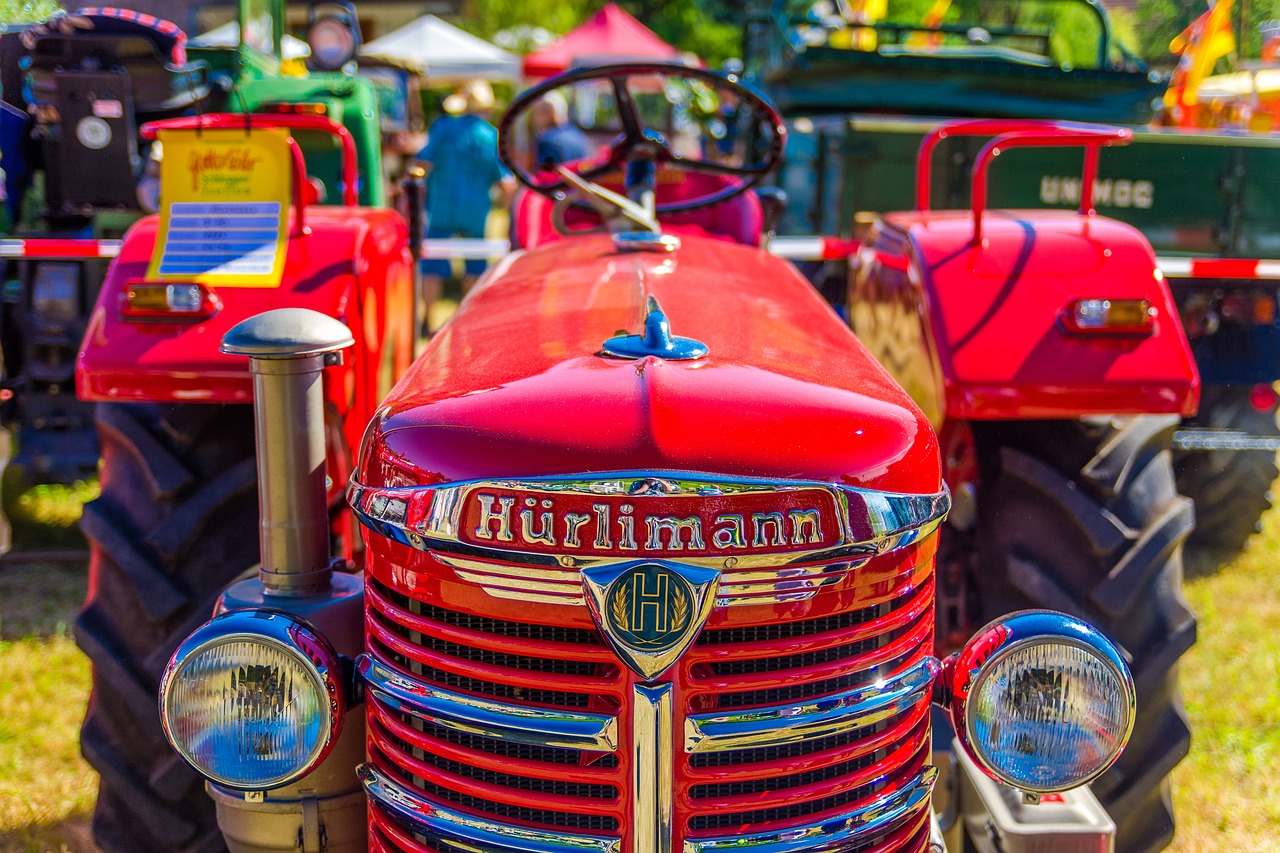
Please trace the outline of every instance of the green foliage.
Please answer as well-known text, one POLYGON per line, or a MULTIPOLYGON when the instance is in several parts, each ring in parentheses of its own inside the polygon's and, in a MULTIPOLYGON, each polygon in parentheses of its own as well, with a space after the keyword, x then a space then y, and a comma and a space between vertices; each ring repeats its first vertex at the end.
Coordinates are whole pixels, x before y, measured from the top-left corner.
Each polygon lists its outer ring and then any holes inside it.
POLYGON ((712 66, 717 66, 726 59, 741 56, 742 33, 740 23, 727 3, 710 0, 619 0, 619 5, 651 29, 661 38, 682 50, 692 52, 712 66))
POLYGON ((96 479, 68 484, 48 484, 26 485, 22 469, 11 465, 4 469, 0 493, 4 513, 11 524, 14 547, 20 550, 47 550, 80 549, 86 546, 77 525, 84 504, 98 496, 99 486, 96 479))
MULTIPOLYGON (((741 26, 733 6, 726 0, 619 0, 618 4, 668 42, 680 49, 693 52, 713 66, 741 52, 741 26)), ((471 0, 465 5, 459 25, 482 38, 491 39, 498 31, 525 26, 542 27, 557 35, 566 33, 600 10, 608 0, 471 0)))
POLYGON ((60 9, 60 5, 55 0, 0 0, 0 25, 22 24, 43 21, 60 9))
POLYGON ((483 38, 490 39, 499 31, 518 27, 522 25, 542 27, 556 34, 563 34, 579 24, 600 5, 590 0, 471 0, 464 6, 462 16, 458 23, 462 28, 483 38))
POLYGON ((1177 64, 1177 57, 1169 51, 1169 42, 1208 7, 1204 0, 1144 0, 1138 4, 1136 12, 1137 54, 1152 66, 1170 68, 1177 64))

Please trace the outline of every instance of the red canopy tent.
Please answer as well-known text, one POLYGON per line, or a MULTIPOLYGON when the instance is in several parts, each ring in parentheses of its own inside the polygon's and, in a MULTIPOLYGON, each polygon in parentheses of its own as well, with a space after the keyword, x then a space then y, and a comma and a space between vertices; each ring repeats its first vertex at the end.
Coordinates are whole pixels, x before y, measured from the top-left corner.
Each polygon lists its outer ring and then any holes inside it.
POLYGON ((616 4, 609 3, 590 19, 544 48, 523 57, 523 71, 526 79, 539 80, 563 72, 576 63, 669 60, 679 59, 680 51, 664 41, 616 4))

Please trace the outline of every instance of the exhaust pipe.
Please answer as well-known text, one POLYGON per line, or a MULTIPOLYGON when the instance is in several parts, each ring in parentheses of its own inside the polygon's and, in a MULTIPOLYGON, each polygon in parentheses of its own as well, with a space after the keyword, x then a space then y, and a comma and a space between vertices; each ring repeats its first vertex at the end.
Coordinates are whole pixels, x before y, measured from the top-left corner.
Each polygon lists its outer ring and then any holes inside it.
POLYGON ((350 330, 336 319, 308 309, 286 307, 261 314, 235 325, 224 337, 221 348, 224 353, 248 356, 253 378, 262 564, 259 577, 268 595, 305 596, 328 588, 332 577, 326 483, 322 373, 325 366, 341 364, 342 350, 355 344, 350 330))

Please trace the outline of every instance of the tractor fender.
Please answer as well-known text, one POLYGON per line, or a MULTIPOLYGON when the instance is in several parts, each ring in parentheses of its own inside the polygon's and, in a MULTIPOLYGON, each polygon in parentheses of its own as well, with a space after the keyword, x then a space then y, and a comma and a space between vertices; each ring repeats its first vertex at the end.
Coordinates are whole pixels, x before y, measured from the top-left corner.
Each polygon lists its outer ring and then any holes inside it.
POLYGON ((237 323, 263 311, 283 307, 306 307, 346 322, 356 342, 340 367, 326 373, 326 398, 343 420, 351 447, 357 447, 362 430, 391 381, 406 369, 412 355, 412 269, 407 230, 401 218, 391 211, 365 208, 311 206, 307 219, 308 233, 289 236, 282 280, 277 287, 211 286, 217 307, 210 316, 195 320, 131 319, 121 310, 131 285, 147 281, 147 269, 157 237, 158 217, 145 217, 129 230, 109 270, 92 313, 77 357, 76 386, 79 398, 99 402, 252 403, 253 394, 247 359, 220 352, 222 336, 237 323))
POLYGON ((977 240, 969 211, 918 212, 885 215, 852 262, 849 311, 856 332, 915 398, 937 428, 945 419, 986 420, 1074 418, 1094 414, 1193 414, 1198 403, 1199 379, 1175 304, 1146 239, 1134 227, 1101 216, 1065 211, 989 211, 977 240), (1082 299, 1147 305, 1145 328, 1110 327, 1082 331, 1071 319, 1082 299))

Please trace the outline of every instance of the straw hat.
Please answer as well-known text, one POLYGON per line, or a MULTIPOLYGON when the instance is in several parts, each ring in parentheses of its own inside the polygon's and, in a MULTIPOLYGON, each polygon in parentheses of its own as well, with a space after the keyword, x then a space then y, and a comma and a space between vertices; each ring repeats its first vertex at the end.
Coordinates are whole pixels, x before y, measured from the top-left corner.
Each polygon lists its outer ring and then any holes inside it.
POLYGON ((490 109, 494 106, 495 100, 492 89, 487 81, 477 79, 469 82, 444 99, 442 106, 444 111, 452 115, 457 115, 465 112, 472 113, 490 109))

